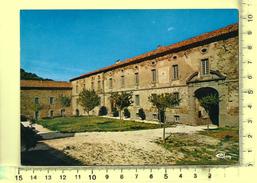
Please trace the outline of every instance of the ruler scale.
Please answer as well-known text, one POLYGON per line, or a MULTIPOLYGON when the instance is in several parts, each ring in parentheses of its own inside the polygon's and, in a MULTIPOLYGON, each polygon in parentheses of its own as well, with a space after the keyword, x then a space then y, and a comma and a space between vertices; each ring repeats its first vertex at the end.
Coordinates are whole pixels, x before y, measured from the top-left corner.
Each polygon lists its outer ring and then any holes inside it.
POLYGON ((256 44, 254 41, 256 37, 256 17, 254 13, 256 10, 256 4, 255 0, 245 0, 240 3, 240 52, 239 66, 240 72, 240 107, 241 105, 240 114, 240 166, 231 167, 227 166, 158 166, 154 167, 150 166, 128 167, 125 166, 121 167, 114 166, 100 167, 46 167, 2 167, 6 182, 50 182, 48 183, 57 182, 130 182, 172 182, 190 181, 199 180, 203 181, 214 180, 236 180, 242 176, 241 169, 250 169, 256 166, 255 160, 256 152, 256 139, 254 131, 256 128, 256 106, 255 102, 257 89, 255 83, 257 78, 256 69, 257 64, 254 55, 256 52, 256 44))

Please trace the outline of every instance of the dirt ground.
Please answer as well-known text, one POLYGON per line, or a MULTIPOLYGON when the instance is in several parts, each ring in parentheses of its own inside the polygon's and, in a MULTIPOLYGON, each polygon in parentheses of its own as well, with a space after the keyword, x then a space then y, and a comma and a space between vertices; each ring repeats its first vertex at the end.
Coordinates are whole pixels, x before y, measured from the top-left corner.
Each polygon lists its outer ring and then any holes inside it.
MULTIPOLYGON (((55 149, 70 157, 80 161, 84 165, 157 165, 155 164, 167 165, 176 164, 176 160, 183 158, 183 153, 178 151, 170 151, 157 143, 156 140, 162 138, 162 129, 154 129, 150 130, 131 131, 121 132, 97 132, 79 133, 72 137, 41 141, 50 147, 55 149)), ((181 125, 174 128, 166 128, 166 136, 176 133, 188 134, 190 136, 206 128, 206 126, 187 126, 181 125)), ((206 137, 198 140, 207 144, 217 144, 220 142, 215 138, 206 136, 206 137)))

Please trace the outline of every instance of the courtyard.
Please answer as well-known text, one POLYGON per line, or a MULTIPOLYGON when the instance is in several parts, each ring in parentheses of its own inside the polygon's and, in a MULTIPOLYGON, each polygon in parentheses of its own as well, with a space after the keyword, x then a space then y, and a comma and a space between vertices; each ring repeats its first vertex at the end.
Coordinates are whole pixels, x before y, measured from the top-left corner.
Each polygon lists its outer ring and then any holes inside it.
MULTIPOLYGON (((93 123, 93 119, 89 120, 88 131, 82 124, 79 130, 75 130, 78 123, 86 123, 86 117, 73 117, 71 122, 70 118, 63 118, 63 123, 61 127, 56 124, 61 121, 59 118, 47 120, 49 122, 48 127, 56 131, 46 130, 42 135, 58 133, 55 129, 62 129, 61 131, 70 132, 62 134, 73 134, 57 138, 52 135, 53 138, 46 138, 40 141, 36 147, 27 152, 22 153, 23 164, 42 165, 110 165, 181 165, 185 164, 190 165, 213 165, 217 164, 226 165, 237 164, 239 159, 238 128, 218 128, 212 125, 209 131, 205 126, 174 125, 166 128, 166 143, 162 144, 162 130, 159 124, 150 124, 132 121, 123 121, 104 118, 97 123, 93 123), (131 123, 138 125, 136 130, 130 127, 131 123), (104 120, 110 121, 103 127, 101 126, 104 120), (119 129, 121 121, 121 127, 122 131, 119 129), (122 124, 127 122, 129 125, 122 124), (41 158, 45 158, 43 162, 41 158)), ((36 123, 37 129, 44 130, 41 125, 36 123)), ((40 122, 38 122, 46 127, 46 120, 40 122)))

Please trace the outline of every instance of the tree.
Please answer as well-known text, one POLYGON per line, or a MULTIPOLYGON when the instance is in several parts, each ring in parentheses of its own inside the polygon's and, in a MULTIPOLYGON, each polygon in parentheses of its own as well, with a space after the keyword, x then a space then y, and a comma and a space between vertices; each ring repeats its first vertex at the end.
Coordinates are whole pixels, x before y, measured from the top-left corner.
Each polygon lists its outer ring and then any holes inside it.
POLYGON ((24 127, 22 123, 21 126, 21 143, 22 147, 24 147, 27 152, 30 148, 34 148, 39 140, 41 140, 41 136, 37 134, 39 132, 37 131, 36 131, 34 127, 24 127))
POLYGON ((159 121, 163 123, 163 143, 165 143, 165 124, 166 118, 165 113, 167 108, 172 108, 180 103, 181 99, 179 99, 176 95, 169 93, 165 93, 167 94, 163 94, 153 95, 149 96, 148 99, 152 104, 153 106, 157 108, 159 116, 159 121), (161 117, 162 116, 164 117, 161 117))
POLYGON ((119 112, 120 118, 121 120, 122 118, 122 110, 125 108, 129 107, 133 102, 132 98, 133 96, 133 92, 116 92, 112 93, 110 97, 111 99, 114 103, 114 104, 117 108, 119 112))
POLYGON ((87 113, 89 116, 89 112, 95 108, 96 106, 100 105, 100 98, 94 90, 90 90, 82 89, 84 90, 80 92, 78 100, 79 103, 87 113))
MULTIPOLYGON (((218 95, 215 93, 216 94, 210 93, 212 94, 209 94, 205 96, 204 96, 201 98, 199 98, 199 102, 202 107, 204 108, 211 120, 212 120, 212 116, 211 113, 214 108, 218 105, 220 100, 218 95)), ((207 123, 207 128, 209 131, 209 123, 207 123)))
POLYGON ((60 101, 62 108, 69 107, 71 104, 71 97, 69 96, 60 96, 60 101))

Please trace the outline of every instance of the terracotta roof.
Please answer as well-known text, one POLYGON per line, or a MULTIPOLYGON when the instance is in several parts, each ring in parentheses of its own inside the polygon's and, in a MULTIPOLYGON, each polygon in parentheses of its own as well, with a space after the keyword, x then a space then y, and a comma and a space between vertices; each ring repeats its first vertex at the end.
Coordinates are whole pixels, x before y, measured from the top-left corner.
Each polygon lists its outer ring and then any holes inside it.
POLYGON ((70 82, 54 81, 49 81, 33 80, 21 80, 20 83, 20 87, 23 88, 54 88, 65 89, 63 88, 71 89, 72 87, 72 86, 70 82))
POLYGON ((217 30, 200 35, 180 42, 167 46, 162 46, 157 49, 154 50, 137 56, 132 58, 127 59, 118 63, 90 72, 77 77, 71 79, 70 81, 72 81, 86 77, 95 74, 102 72, 108 71, 112 69, 138 62, 145 60, 143 59, 151 58, 151 57, 163 54, 167 52, 172 52, 172 51, 176 52, 179 48, 185 48, 188 46, 192 45, 196 45, 207 40, 210 40, 214 38, 234 33, 234 35, 238 35, 238 24, 236 23, 217 30))

